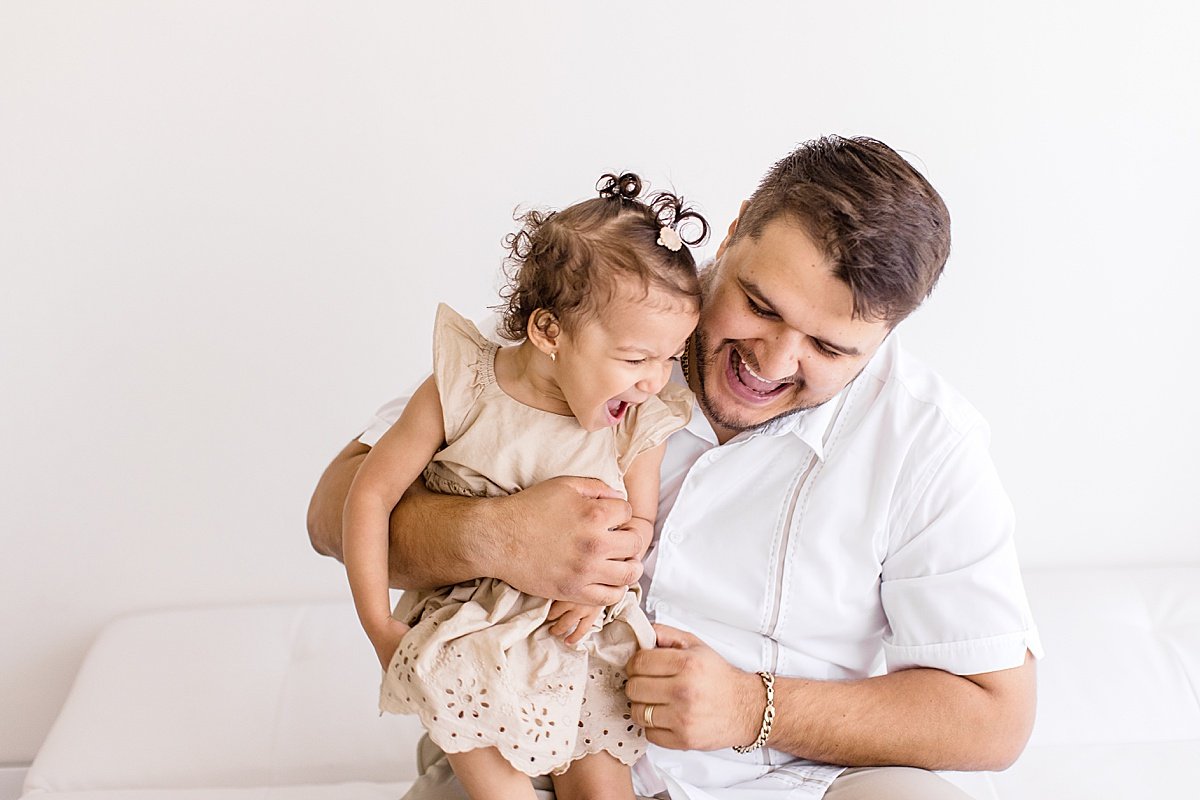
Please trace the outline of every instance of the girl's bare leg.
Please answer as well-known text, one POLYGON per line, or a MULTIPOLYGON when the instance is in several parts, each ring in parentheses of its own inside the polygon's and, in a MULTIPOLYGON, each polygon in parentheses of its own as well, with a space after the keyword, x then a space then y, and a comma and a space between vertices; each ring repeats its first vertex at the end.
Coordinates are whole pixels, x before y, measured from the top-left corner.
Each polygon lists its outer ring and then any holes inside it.
POLYGON ((530 778, 516 769, 500 755, 496 748, 483 748, 466 752, 446 754, 456 776, 472 800, 537 800, 530 778))
POLYGON ((599 752, 584 757, 572 763, 565 773, 552 778, 557 800, 635 800, 630 768, 606 752, 599 752))

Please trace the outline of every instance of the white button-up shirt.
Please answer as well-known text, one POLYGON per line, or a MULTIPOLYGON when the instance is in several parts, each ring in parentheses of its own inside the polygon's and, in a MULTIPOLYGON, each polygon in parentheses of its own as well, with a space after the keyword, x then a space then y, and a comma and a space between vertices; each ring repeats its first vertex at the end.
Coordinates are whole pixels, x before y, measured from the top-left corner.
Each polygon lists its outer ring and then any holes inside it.
MULTIPOLYGON (((853 679, 919 666, 967 675, 1021 666, 1027 648, 1040 658, 1041 647, 1026 601, 1013 543, 1013 511, 988 454, 988 427, 977 411, 938 377, 902 350, 892 335, 854 382, 825 405, 738 435, 722 446, 699 408, 687 428, 670 439, 663 465, 658 535, 642 582, 648 610, 658 621, 693 632, 737 668, 819 680, 853 679)), ((652 747, 637 771, 641 790, 652 793, 668 787, 672 799, 820 797, 842 768, 814 764, 768 748, 745 756, 732 751, 688 752, 652 747)))
MULTIPOLYGON (((820 407, 741 434, 721 445, 698 407, 688 427, 671 437, 664 460, 656 542, 647 557, 643 588, 648 612, 660 622, 693 632, 739 669, 821 680, 853 679, 919 666, 967 675, 1021 666, 1027 649, 1040 658, 1042 649, 1026 601, 1013 543, 1013 511, 988 454, 988 427, 977 411, 937 376, 902 350, 892 336, 883 344, 859 377, 836 397, 820 407)), ((816 764, 767 748, 754 753, 677 751, 654 747, 635 768, 635 785, 642 795, 668 791, 672 800, 762 800, 821 796, 842 768, 816 764)), ((401 412, 402 401, 383 407, 360 440, 372 445, 401 412)))

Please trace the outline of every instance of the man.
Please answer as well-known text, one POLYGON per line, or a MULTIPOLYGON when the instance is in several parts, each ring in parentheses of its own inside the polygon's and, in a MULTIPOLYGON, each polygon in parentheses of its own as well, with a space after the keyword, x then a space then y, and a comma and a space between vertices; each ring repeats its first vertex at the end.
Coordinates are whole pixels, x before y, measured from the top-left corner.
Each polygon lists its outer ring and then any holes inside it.
MULTIPOLYGON (((895 152, 875 139, 828 137, 805 144, 774 166, 733 222, 706 272, 701 320, 677 375, 695 391, 702 414, 670 440, 663 466, 659 534, 642 570, 633 538, 615 529, 630 517, 628 506, 605 487, 580 479, 558 478, 507 498, 480 500, 434 496, 415 486, 392 515, 392 569, 395 585, 413 588, 495 576, 533 595, 607 603, 641 576, 647 611, 657 620, 659 648, 639 652, 627 666, 633 714, 655 746, 636 770, 639 791, 676 798, 821 797, 951 798, 964 795, 930 770, 1003 769, 1020 755, 1032 726, 1035 702, 1034 658, 1041 655, 1012 547, 1012 510, 987 453, 988 428, 977 412, 941 380, 901 350, 890 334, 931 292, 949 255, 949 216, 935 189, 895 152)), ((343 450, 323 475, 309 512, 310 537, 318 551, 339 557, 341 501, 367 448, 400 411, 393 405, 374 428, 343 450)), ((443 758, 423 746, 422 772, 411 797, 441 797, 457 791, 443 758)))

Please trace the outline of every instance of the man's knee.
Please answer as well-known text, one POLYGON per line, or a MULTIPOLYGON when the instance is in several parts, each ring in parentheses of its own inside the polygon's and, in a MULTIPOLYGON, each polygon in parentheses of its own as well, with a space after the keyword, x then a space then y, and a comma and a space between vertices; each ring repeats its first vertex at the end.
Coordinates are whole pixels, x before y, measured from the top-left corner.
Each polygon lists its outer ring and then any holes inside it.
POLYGON ((973 800, 966 793, 937 774, 926 770, 908 767, 866 767, 848 769, 833 782, 825 796, 826 800, 973 800))

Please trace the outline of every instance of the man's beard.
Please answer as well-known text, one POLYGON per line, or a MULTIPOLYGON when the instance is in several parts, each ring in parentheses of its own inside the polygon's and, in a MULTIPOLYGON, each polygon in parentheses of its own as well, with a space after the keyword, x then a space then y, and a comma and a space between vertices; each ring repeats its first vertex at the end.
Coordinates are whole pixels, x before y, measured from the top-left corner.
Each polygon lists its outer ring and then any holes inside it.
MULTIPOLYGON (((787 418, 820 406, 831 398, 808 404, 800 403, 762 422, 750 423, 723 413, 708 398, 706 375, 709 368, 723 369, 723 365, 717 363, 718 356, 727 344, 736 348, 735 340, 726 340, 717 352, 710 352, 705 335, 699 327, 695 332, 695 352, 697 356, 697 380, 699 388, 698 399, 702 409, 712 424, 737 433, 758 429, 777 421, 787 418)), ((797 380, 792 391, 801 391, 804 386, 803 380, 797 380)))

